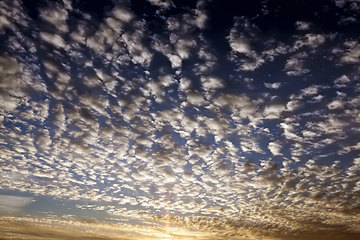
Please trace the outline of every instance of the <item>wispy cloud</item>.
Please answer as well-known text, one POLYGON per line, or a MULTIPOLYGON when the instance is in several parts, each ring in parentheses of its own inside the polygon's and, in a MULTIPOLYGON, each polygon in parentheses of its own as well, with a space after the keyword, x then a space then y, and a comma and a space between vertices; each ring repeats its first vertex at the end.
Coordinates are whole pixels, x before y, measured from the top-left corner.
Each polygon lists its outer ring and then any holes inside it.
POLYGON ((10 213, 17 212, 21 210, 22 210, 22 208, 28 205, 32 202, 33 198, 31 197, 18 196, 10 195, 0 195, 0 212, 9 214, 10 213))

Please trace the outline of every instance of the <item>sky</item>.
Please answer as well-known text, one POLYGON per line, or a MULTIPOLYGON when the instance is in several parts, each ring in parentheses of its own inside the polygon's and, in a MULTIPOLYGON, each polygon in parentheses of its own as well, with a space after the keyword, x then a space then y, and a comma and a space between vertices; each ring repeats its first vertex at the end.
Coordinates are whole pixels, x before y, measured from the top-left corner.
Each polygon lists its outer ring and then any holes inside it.
POLYGON ((352 240, 360 238, 360 0, 281 1, 179 0, 2 0, 0 4, 0 239, 56 239, 131 240, 306 240, 352 240))

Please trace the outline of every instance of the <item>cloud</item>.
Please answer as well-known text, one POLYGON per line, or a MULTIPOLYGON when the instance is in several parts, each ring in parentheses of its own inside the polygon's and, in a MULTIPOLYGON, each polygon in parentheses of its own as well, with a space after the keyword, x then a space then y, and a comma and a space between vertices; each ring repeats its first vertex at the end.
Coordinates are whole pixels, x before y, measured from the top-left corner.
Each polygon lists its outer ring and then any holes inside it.
POLYGON ((280 151, 281 149, 281 145, 275 142, 270 142, 268 146, 268 147, 270 151, 273 155, 282 155, 280 151))
POLYGON ((358 42, 354 41, 349 41, 344 43, 345 47, 347 48, 340 60, 341 62, 347 64, 351 64, 358 63, 360 60, 360 47, 358 42))
POLYGON ((191 230, 179 225, 166 226, 154 218, 147 222, 147 226, 142 226, 125 223, 119 223, 119 224, 99 222, 91 219, 79 220, 72 219, 67 220, 53 219, 19 218, 12 218, 9 217, 0 219, 3 229, 14 232, 14 236, 20 236, 26 239, 30 239, 45 235, 47 239, 60 239, 74 237, 77 239, 109 239, 128 240, 137 239, 141 240, 150 239, 163 239, 165 238, 178 239, 218 240, 221 239, 214 234, 200 230, 191 230))
POLYGON ((150 3, 156 6, 160 7, 164 9, 167 9, 174 5, 172 1, 170 0, 148 0, 150 3))
POLYGON ((24 86, 20 79, 17 79, 16 76, 21 70, 20 66, 17 64, 16 60, 8 57, 0 56, 1 68, 1 72, 0 70, 1 78, 1 93, 0 97, 3 99, 0 100, 3 111, 7 111, 12 112, 17 106, 21 104, 23 97, 26 97, 26 93, 24 91, 24 86))
MULTIPOLYGON (((78 9, 71 11, 83 16, 72 26, 67 25, 71 4, 65 7, 55 5, 41 9, 39 23, 19 14, 20 4, 6 10, 14 14, 2 14, 2 28, 7 30, 9 46, 0 58, 1 72, 0 184, 1 188, 28 192, 38 195, 75 201, 78 207, 136 222, 158 220, 187 227, 171 234, 163 229, 146 228, 140 224, 128 226, 112 235, 106 231, 113 228, 99 224, 104 231, 92 232, 94 225, 74 221, 59 224, 67 225, 76 224, 89 230, 89 235, 75 235, 84 238, 92 235, 104 239, 119 236, 131 238, 216 239, 236 238, 257 239, 275 238, 292 239, 330 238, 330 233, 340 239, 358 237, 358 181, 359 162, 356 154, 360 145, 353 142, 359 132, 359 98, 354 95, 358 89, 358 73, 353 68, 357 62, 357 42, 347 40, 330 54, 328 45, 336 45, 339 39, 323 33, 311 33, 317 24, 299 21, 294 25, 299 30, 285 43, 261 30, 256 19, 236 18, 226 38, 230 48, 224 55, 212 47, 212 40, 203 32, 211 22, 204 2, 198 2, 196 9, 178 8, 179 13, 169 17, 164 14, 175 4, 169 1, 149 1, 158 10, 152 23, 125 4, 114 6, 97 25, 90 16, 78 9), (325 67, 337 70, 333 82, 317 81, 320 69, 311 66, 325 52, 326 61, 335 56, 343 64, 352 64, 347 71, 337 63, 326 62, 325 67), (281 75, 271 76, 267 74, 267 67, 285 71, 286 81, 281 75), (152 25, 161 26, 161 31, 153 31, 152 25), (250 72, 263 67, 265 72, 250 72), (226 64, 236 67, 228 72, 226 64), (299 77, 293 83, 291 77, 299 77)), ((32 198, 2 195, 2 208, 21 211, 32 198)), ((69 235, 58 228, 59 234, 53 238, 69 235)), ((11 226, 17 231, 27 231, 11 226)))
POLYGON ((327 105, 329 109, 335 109, 342 108, 344 103, 340 100, 335 100, 333 101, 327 105))
POLYGON ((276 119, 280 117, 282 112, 284 111, 284 106, 282 105, 276 104, 272 104, 274 105, 268 105, 264 110, 264 115, 266 119, 276 119))
POLYGON ((82 37, 83 31, 80 27, 79 33, 73 33, 73 38, 81 41, 86 39, 86 42, 82 42, 80 43, 85 44, 98 54, 110 60, 115 61, 120 60, 121 62, 128 61, 142 65, 147 65, 151 61, 152 55, 148 49, 142 43, 144 35, 144 26, 142 22, 134 18, 133 14, 125 7, 115 7, 106 19, 104 23, 101 24, 99 30, 89 37, 88 36, 82 37), (130 24, 135 30, 131 32, 122 30, 130 24), (114 56, 118 56, 115 59, 114 56))
POLYGON ((40 13, 41 18, 52 25, 52 27, 56 28, 59 31, 64 33, 68 31, 68 27, 66 22, 68 19, 68 12, 67 10, 72 7, 71 6, 67 6, 67 8, 63 8, 55 5, 54 7, 51 7, 47 9, 43 9, 40 13))
POLYGON ((66 44, 63 38, 57 34, 52 34, 44 32, 41 32, 40 34, 40 38, 46 42, 53 45, 54 46, 59 48, 63 48, 67 45, 66 44))
POLYGON ((302 90, 302 92, 304 96, 315 95, 318 93, 318 86, 312 86, 308 87, 302 90))
POLYGON ((342 75, 341 77, 337 78, 334 82, 336 87, 341 88, 346 87, 351 81, 351 79, 346 75, 342 75))
POLYGON ((301 21, 297 21, 295 24, 298 30, 303 30, 301 31, 308 30, 310 29, 310 24, 309 22, 301 21))
POLYGON ((265 87, 269 88, 270 89, 278 89, 281 85, 281 83, 280 82, 276 82, 274 83, 264 83, 265 87))
POLYGON ((250 54, 251 53, 250 46, 246 43, 244 41, 238 40, 232 40, 230 44, 231 48, 238 53, 250 54))
POLYGON ((22 209, 23 208, 30 204, 33 200, 33 198, 32 197, 28 197, 9 195, 0 195, 0 211, 4 213, 9 213, 21 211, 22 209))
POLYGON ((206 91, 215 90, 221 88, 225 87, 224 86, 221 80, 217 78, 213 77, 203 77, 201 80, 203 88, 206 91))
POLYGON ((285 70, 288 75, 293 76, 299 76, 309 72, 311 70, 304 68, 303 60, 301 60, 296 58, 292 58, 288 60, 287 61, 285 66, 285 70))

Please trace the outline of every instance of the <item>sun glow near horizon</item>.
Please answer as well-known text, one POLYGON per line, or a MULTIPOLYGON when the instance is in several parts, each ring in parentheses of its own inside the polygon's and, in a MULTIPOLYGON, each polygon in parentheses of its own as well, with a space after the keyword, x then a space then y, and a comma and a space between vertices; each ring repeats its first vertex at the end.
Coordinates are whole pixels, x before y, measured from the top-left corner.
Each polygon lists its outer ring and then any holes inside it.
POLYGON ((88 222, 72 220, 47 219, 43 219, 24 217, 2 217, 0 220, 0 226, 2 230, 0 233, 0 239, 13 239, 23 237, 20 239, 30 240, 37 236, 43 235, 44 237, 39 237, 35 239, 62 239, 71 233, 71 236, 78 239, 86 239, 86 237, 97 237, 103 239, 137 240, 188 240, 211 239, 215 239, 213 234, 199 231, 194 231, 180 226, 176 226, 158 223, 156 226, 151 226, 127 224, 112 224, 100 222, 88 222))

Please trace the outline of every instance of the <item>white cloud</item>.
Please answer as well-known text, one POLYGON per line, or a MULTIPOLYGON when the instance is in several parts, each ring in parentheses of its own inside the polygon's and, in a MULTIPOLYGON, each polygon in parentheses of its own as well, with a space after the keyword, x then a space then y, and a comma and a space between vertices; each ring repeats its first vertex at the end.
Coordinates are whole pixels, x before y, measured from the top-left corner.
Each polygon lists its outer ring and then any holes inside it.
POLYGON ((264 111, 264 115, 266 119, 276 119, 280 117, 285 108, 283 105, 279 104, 272 104, 274 105, 269 105, 265 107, 264 111))
POLYGON ((306 34, 305 37, 306 44, 311 46, 312 47, 317 47, 325 42, 325 37, 323 35, 319 34, 306 34))
POLYGON ((40 34, 40 38, 46 42, 47 42, 58 48, 65 48, 66 44, 66 43, 63 38, 59 35, 57 34, 53 34, 45 32, 41 32, 40 34))
POLYGON ((326 106, 330 109, 336 109, 343 108, 344 104, 342 100, 338 99, 337 99, 333 101, 326 106))
POLYGON ((196 13, 195 17, 196 16, 194 21, 196 26, 197 26, 201 29, 202 29, 206 26, 206 22, 208 18, 208 17, 205 12, 199 10, 195 10, 195 15, 196 13))
POLYGON ((219 89, 224 87, 223 82, 219 79, 215 77, 211 77, 212 76, 208 77, 202 77, 201 80, 202 85, 204 90, 207 91, 219 89))
POLYGON ((152 4, 158 7, 160 7, 166 9, 170 8, 173 4, 174 3, 170 0, 146 0, 148 1, 152 4))
POLYGON ((285 70, 288 75, 293 76, 299 76, 307 73, 311 70, 304 68, 303 60, 301 60, 296 58, 292 58, 288 60, 287 61, 285 66, 285 70))
POLYGON ((196 106, 200 106, 204 105, 205 101, 203 96, 201 94, 193 92, 194 93, 188 93, 187 95, 187 99, 189 103, 196 106))
MULTIPOLYGON (((21 58, 1 57, 1 118, 0 138, 1 150, 0 187, 83 202, 94 201, 94 209, 121 216, 125 219, 142 219, 142 216, 160 218, 165 208, 173 215, 168 219, 172 224, 181 223, 222 236, 236 236, 253 239, 263 238, 264 234, 273 234, 273 225, 292 233, 283 239, 289 239, 318 227, 357 229, 359 224, 348 212, 357 212, 356 194, 359 190, 358 181, 359 162, 357 157, 349 161, 350 167, 342 170, 332 160, 336 154, 350 158, 351 152, 359 150, 359 144, 346 142, 359 132, 359 99, 347 94, 357 80, 356 74, 349 72, 335 80, 335 87, 343 87, 334 99, 327 98, 332 86, 311 85, 310 79, 299 82, 305 89, 292 88, 290 97, 283 88, 293 84, 278 82, 261 84, 254 79, 255 90, 239 89, 242 93, 227 93, 224 80, 228 78, 217 76, 214 66, 223 66, 200 29, 206 28, 206 13, 199 2, 197 8, 167 19, 159 15, 170 2, 151 1, 163 10, 155 13, 167 23, 166 28, 161 34, 152 36, 150 47, 145 44, 150 25, 125 7, 116 7, 110 11, 94 33, 88 36, 90 19, 85 16, 66 40, 62 39, 67 10, 45 11, 40 13, 41 17, 52 24, 59 24, 58 31, 49 33, 40 27, 39 31, 50 52, 43 63, 47 82, 20 63, 21 58), (149 67, 156 50, 167 57, 174 68, 170 72, 160 67, 158 77, 149 67), (59 46, 70 44, 62 50, 86 69, 75 76, 71 73, 72 66, 60 61, 59 46), (183 60, 194 56, 195 61, 191 72, 196 78, 191 78, 181 69, 183 60), (85 45, 91 52, 90 57, 80 53, 85 45), (307 223, 306 219, 319 219, 319 224, 307 223), (276 157, 266 161, 268 150, 276 157), (44 97, 46 101, 36 101, 34 95, 44 97), (272 95, 273 89, 279 89, 279 96, 272 95), (324 158, 332 164, 319 164, 324 158), (171 101, 163 103, 167 96, 171 101), (203 89, 196 90, 198 83, 203 89)), ((308 71, 303 67, 307 57, 312 57, 327 39, 327 35, 313 33, 292 37, 293 44, 287 45, 265 37, 251 20, 237 19, 227 39, 232 50, 228 57, 239 69, 233 70, 254 70, 282 55, 291 54, 284 68, 290 76, 298 76, 308 71), (264 45, 263 50, 254 50, 264 45)), ((29 203, 27 199, 1 195, 0 208, 21 209, 29 203)), ((356 43, 347 42, 339 55, 346 63, 356 63, 356 43)), ((10 23, 18 21, 25 27, 23 20, 5 15, 8 28, 16 28, 10 23)), ((36 48, 37 44, 8 41, 19 49, 27 44, 36 48)), ((297 24, 300 31, 309 31, 303 21, 297 24)), ((29 50, 29 61, 34 61, 29 50)), ((22 34, 17 28, 17 37, 22 34)))
POLYGON ((347 41, 349 42, 345 42, 345 47, 347 48, 340 60, 343 63, 348 64, 352 64, 359 63, 360 61, 360 46, 358 42, 354 41, 347 41))
POLYGON ((280 152, 281 148, 281 145, 279 143, 275 142, 270 142, 268 145, 268 147, 270 151, 273 155, 282 155, 281 150, 280 152))
POLYGON ((1 112, 6 111, 10 112, 16 110, 14 109, 27 99, 27 94, 26 92, 27 84, 17 76, 25 70, 20 66, 14 59, 7 57, 0 56, 0 75, 1 79, 0 86, 1 90, 0 91, 0 105, 2 109, 1 112))
POLYGON ((234 51, 240 53, 249 54, 251 53, 250 46, 246 43, 244 41, 238 40, 234 40, 230 42, 230 45, 233 50, 234 51))
POLYGON ((58 7, 55 6, 48 9, 44 9, 40 12, 41 18, 50 23, 58 30, 61 32, 66 32, 68 31, 68 27, 66 23, 66 21, 68 17, 68 13, 66 9, 59 7, 58 7))
POLYGON ((318 92, 318 87, 313 85, 313 86, 308 87, 302 90, 302 94, 305 96, 307 96, 316 95, 318 92))
POLYGON ((281 85, 281 83, 280 82, 276 82, 274 83, 264 83, 265 87, 269 88, 270 89, 278 89, 281 85))
POLYGON ((341 77, 337 78, 334 82, 336 87, 346 87, 346 85, 347 85, 351 82, 350 78, 346 75, 342 75, 341 77))

